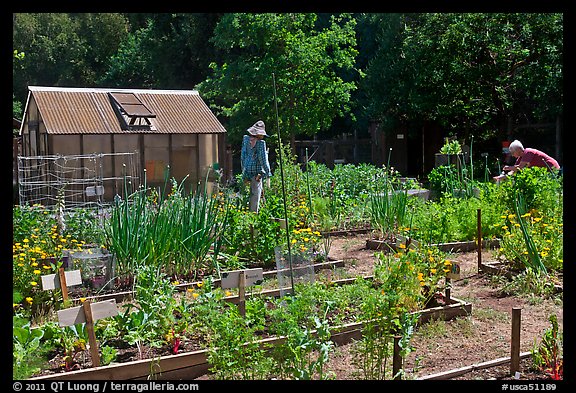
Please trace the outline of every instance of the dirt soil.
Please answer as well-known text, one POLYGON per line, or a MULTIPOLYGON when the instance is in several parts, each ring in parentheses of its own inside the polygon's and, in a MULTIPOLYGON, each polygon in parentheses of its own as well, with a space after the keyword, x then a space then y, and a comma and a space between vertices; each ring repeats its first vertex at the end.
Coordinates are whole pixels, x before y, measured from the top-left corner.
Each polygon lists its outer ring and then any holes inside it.
MULTIPOLYGON (((461 279, 452 281, 451 297, 472 303, 472 311, 470 316, 448 321, 432 321, 434 326, 423 326, 417 329, 411 341, 414 351, 407 356, 403 364, 405 380, 426 379, 430 376, 511 356, 512 308, 520 308, 521 319, 520 328, 520 353, 529 352, 534 349, 534 342, 540 343, 543 333, 552 327, 548 317, 552 314, 557 314, 560 330, 563 325, 563 305, 561 300, 540 299, 536 302, 530 302, 528 298, 511 296, 502 297, 499 293, 498 288, 491 284, 490 275, 486 273, 478 274, 478 255, 477 251, 454 253, 451 259, 457 261, 461 267, 461 279)), ((377 251, 366 248, 367 233, 334 238, 330 251, 330 257, 344 260, 349 272, 361 275, 372 275, 377 251)), ((358 369, 354 368, 351 347, 356 344, 352 343, 336 348, 330 359, 327 369, 335 373, 335 378, 339 380, 362 379, 358 369)), ((511 374, 510 362, 503 365, 480 369, 447 379, 458 380, 489 380, 514 379, 519 376, 511 374)), ((544 373, 533 368, 531 356, 520 360, 519 380, 545 380, 550 378, 544 373)), ((496 260, 493 250, 482 250, 481 259, 483 264, 496 260)))

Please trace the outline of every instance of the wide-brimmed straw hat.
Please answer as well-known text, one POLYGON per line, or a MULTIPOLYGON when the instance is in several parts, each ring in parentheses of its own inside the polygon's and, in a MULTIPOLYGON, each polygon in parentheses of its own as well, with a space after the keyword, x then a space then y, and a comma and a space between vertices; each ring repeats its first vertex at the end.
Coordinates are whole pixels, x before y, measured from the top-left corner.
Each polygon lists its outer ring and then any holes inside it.
POLYGON ((262 120, 258 120, 254 125, 247 129, 247 131, 250 135, 255 136, 262 135, 260 136, 268 137, 268 136, 265 130, 265 124, 262 120))

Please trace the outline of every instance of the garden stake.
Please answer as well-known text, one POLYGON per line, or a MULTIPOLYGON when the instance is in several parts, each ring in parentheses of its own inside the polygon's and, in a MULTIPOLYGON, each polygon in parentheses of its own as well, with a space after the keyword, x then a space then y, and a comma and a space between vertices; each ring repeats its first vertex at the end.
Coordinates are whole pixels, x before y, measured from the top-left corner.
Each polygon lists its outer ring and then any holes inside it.
POLYGON ((400 347, 399 343, 401 338, 401 336, 395 335, 394 337, 393 356, 393 368, 392 372, 394 381, 395 380, 401 380, 401 376, 400 372, 402 368, 402 357, 400 353, 400 347))
POLYGON ((103 318, 119 315, 115 299, 105 301, 99 302, 93 304, 88 300, 84 301, 82 306, 74 307, 57 311, 58 318, 60 327, 72 326, 78 324, 85 323, 89 338, 90 352, 93 366, 97 368, 100 364, 98 345, 94 330, 94 321, 103 318))
POLYGON ((58 271, 60 283, 61 291, 62 289, 63 302, 67 302, 68 298, 68 293, 66 280, 64 268, 60 267, 58 271))
POLYGON ((288 257, 290 272, 291 288, 291 292, 293 296, 295 294, 294 285, 292 265, 292 261, 291 246, 288 219, 286 199, 286 192, 285 187, 283 167, 282 160, 282 142, 279 126, 279 122, 277 100, 276 90, 275 75, 276 74, 272 73, 273 81, 274 94, 277 129, 278 140, 279 150, 279 157, 281 177, 282 188, 283 196, 283 201, 284 211, 286 223, 286 232, 288 253, 288 257))
POLYGON ((245 315, 245 275, 243 270, 239 274, 239 300, 238 307, 240 315, 244 317, 245 315))
POLYGON ((86 321, 86 326, 89 338, 90 350, 92 361, 93 368, 100 366, 99 352, 94 330, 94 322, 91 307, 91 303, 89 300, 85 300, 82 305, 86 321))
POLYGON ((511 339, 510 374, 513 375, 519 371, 520 355, 520 338, 521 312, 521 308, 515 306, 512 310, 512 334, 511 339))
POLYGON ((478 253, 478 273, 480 273, 482 269, 482 259, 481 255, 482 249, 482 241, 481 220, 481 209, 477 209, 477 223, 478 253))

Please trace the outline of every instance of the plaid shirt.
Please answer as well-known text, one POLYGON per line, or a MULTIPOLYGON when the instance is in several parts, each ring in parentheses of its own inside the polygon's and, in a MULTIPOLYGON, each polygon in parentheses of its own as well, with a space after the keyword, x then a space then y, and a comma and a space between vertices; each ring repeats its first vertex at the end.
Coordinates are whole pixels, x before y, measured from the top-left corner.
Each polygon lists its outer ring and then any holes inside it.
POLYGON ((262 180, 272 176, 269 163, 264 140, 258 140, 253 148, 250 143, 250 136, 244 134, 241 151, 241 162, 243 179, 248 180, 253 178, 258 174, 262 174, 262 180))

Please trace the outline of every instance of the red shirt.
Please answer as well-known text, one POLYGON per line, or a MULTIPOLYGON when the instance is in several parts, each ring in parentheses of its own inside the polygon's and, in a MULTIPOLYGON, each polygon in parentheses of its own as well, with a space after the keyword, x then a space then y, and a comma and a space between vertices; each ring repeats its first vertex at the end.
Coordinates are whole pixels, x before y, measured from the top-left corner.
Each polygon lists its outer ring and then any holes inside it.
POLYGON ((559 169, 561 168, 556 160, 545 153, 536 149, 530 148, 525 148, 522 156, 518 157, 516 161, 516 165, 518 165, 522 162, 527 162, 529 167, 547 167, 559 169))

